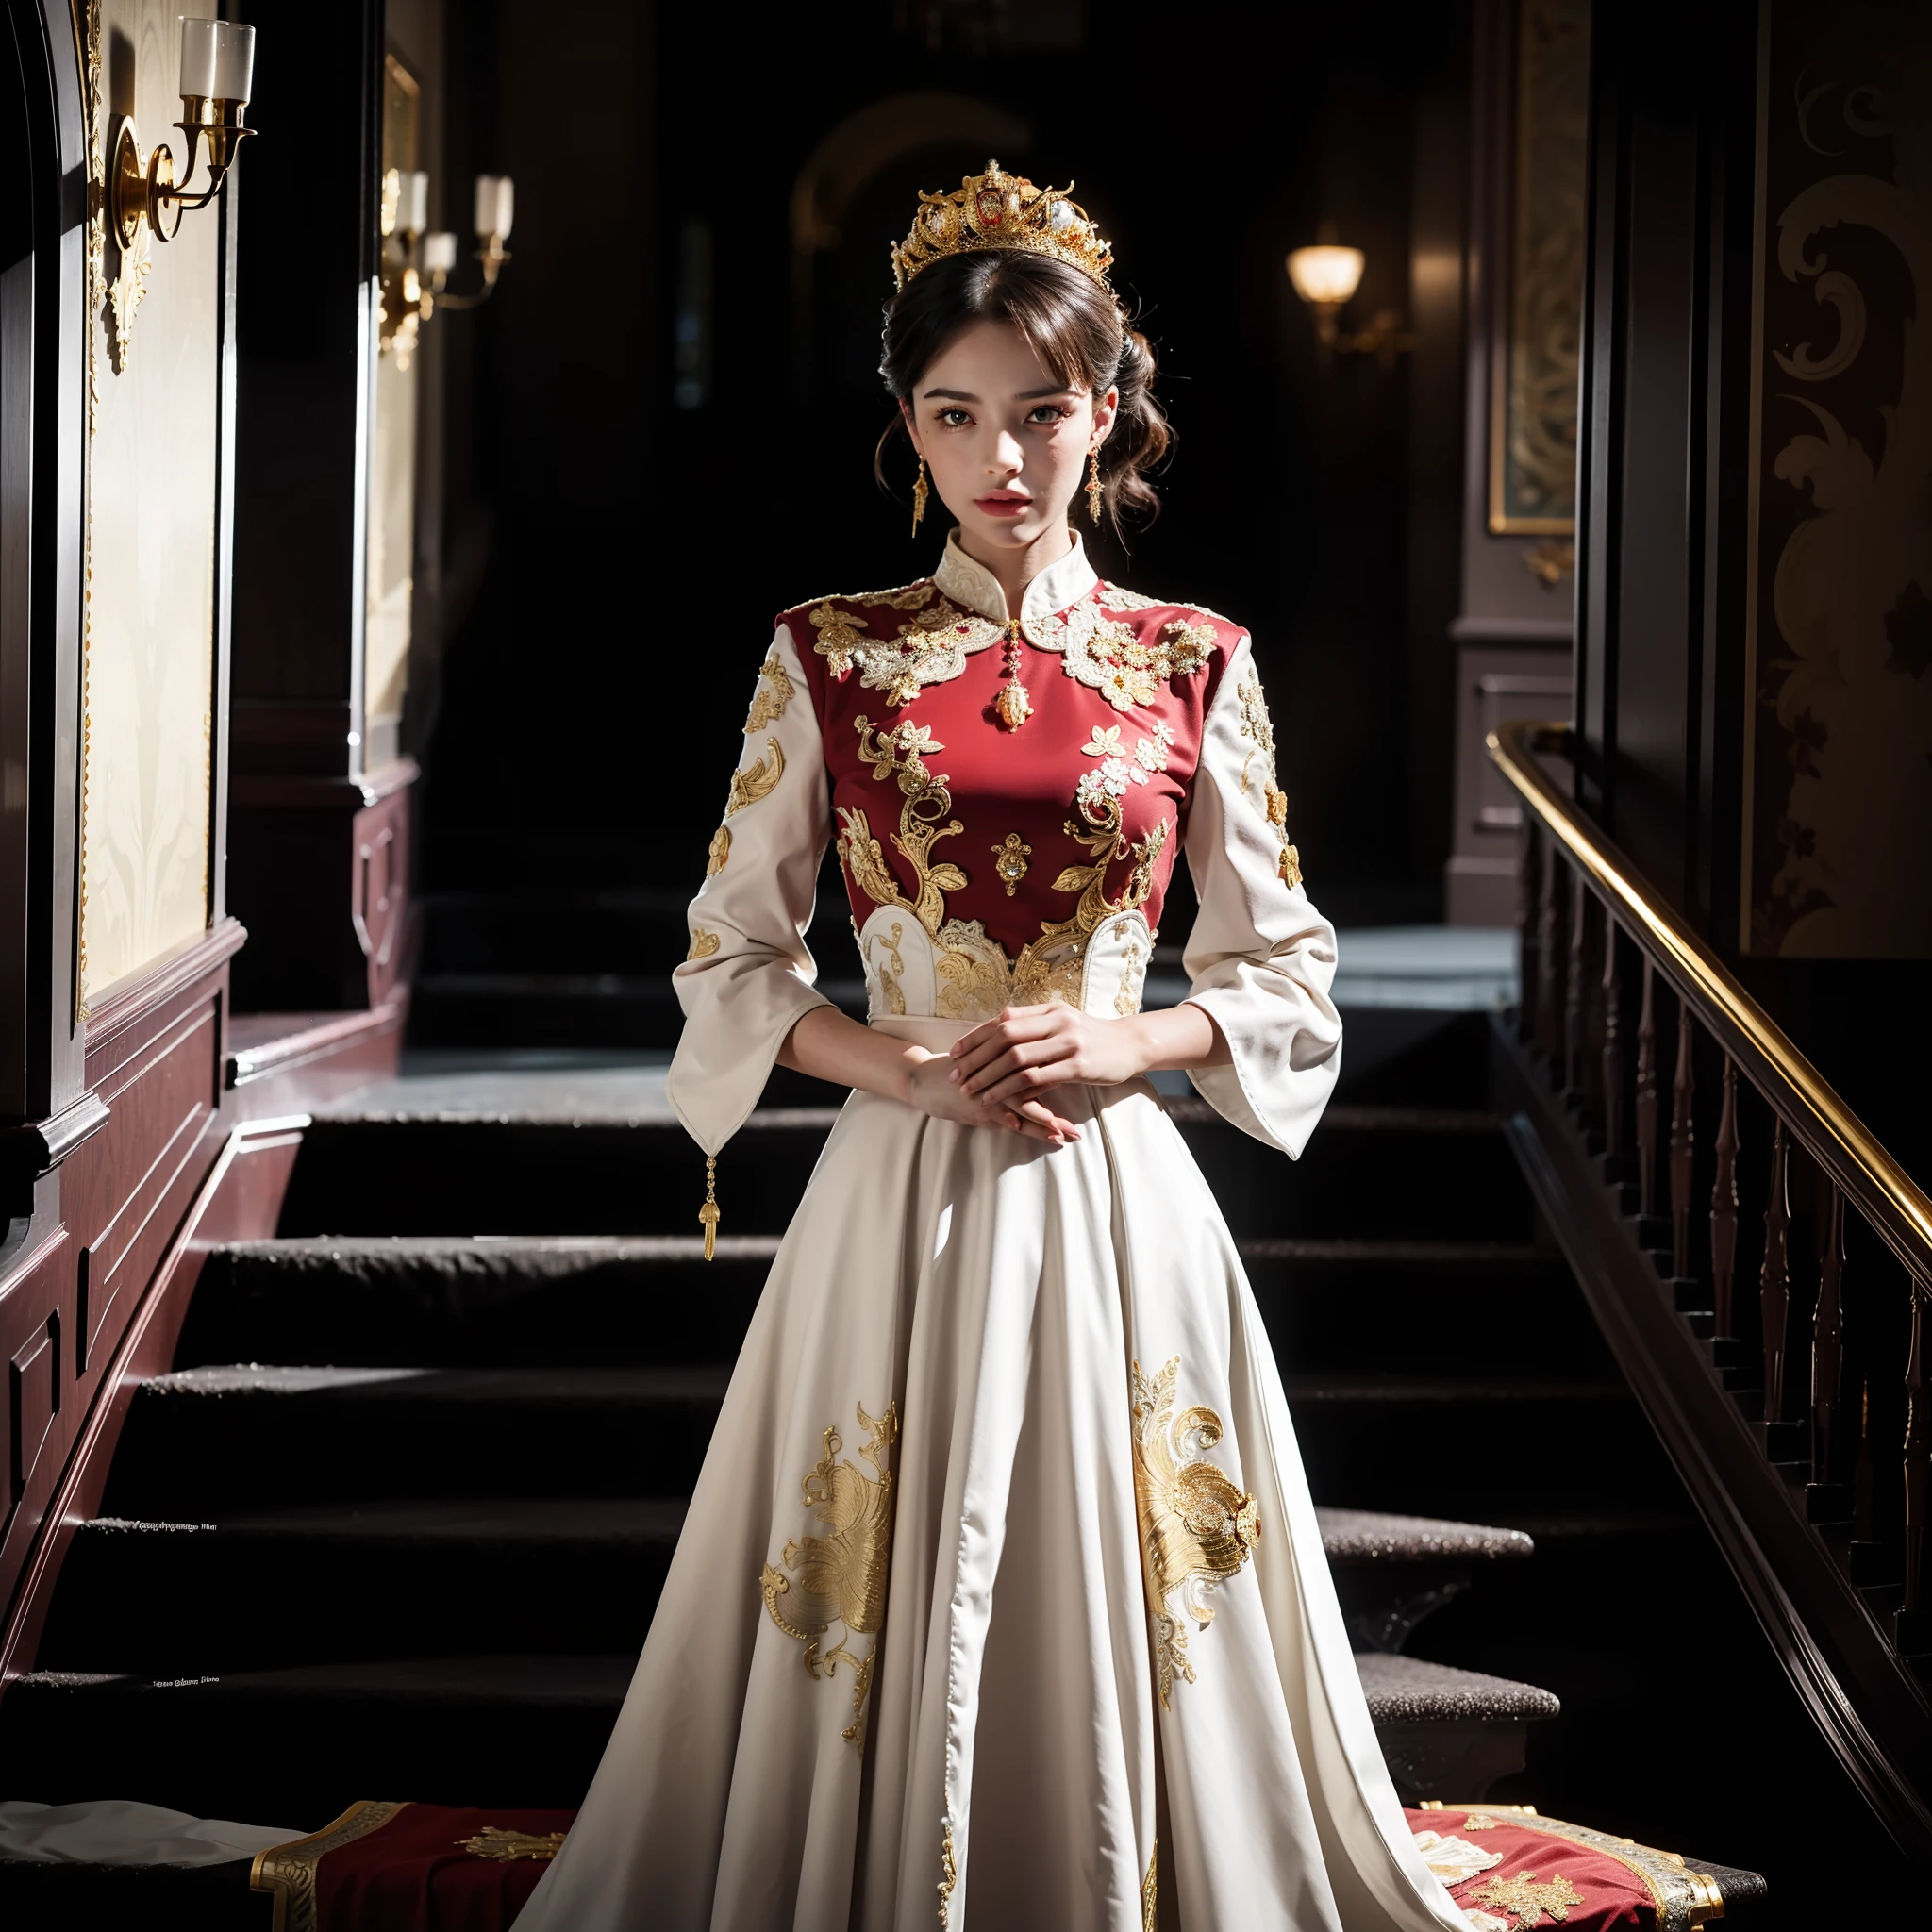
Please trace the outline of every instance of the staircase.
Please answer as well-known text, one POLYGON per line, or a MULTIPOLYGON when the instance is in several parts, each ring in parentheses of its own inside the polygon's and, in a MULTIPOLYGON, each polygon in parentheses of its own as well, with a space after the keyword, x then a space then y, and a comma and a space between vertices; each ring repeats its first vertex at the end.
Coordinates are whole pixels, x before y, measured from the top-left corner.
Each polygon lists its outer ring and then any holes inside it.
MULTIPOLYGON (((693 1234, 696 1158, 662 1103, 661 1074, 599 1069, 411 1079, 370 1091, 310 1128, 275 1240, 220 1249, 204 1273, 173 1372, 138 1391, 100 1517, 75 1536, 33 1674, 0 1702, 0 1790, 53 1803, 103 1795, 100 1766, 114 1764, 114 1791, 199 1813, 315 1828, 358 1796, 558 1807, 580 1799, 628 1681, 735 1352, 782 1231, 834 1117, 824 1090, 781 1072, 738 1143, 730 1236, 708 1267, 693 1234)), ((1271 1327, 1377 1734, 1405 1799, 1524 1796, 1559 1814, 1607 1755, 1591 1717, 1567 1750, 1556 1695, 1507 1673, 1579 1678, 1566 1636, 1592 1656, 1591 1620, 1524 1616, 1598 1566, 1697 1538, 1675 1484, 1551 1248, 1536 1240, 1527 1197, 1496 1123, 1483 1110, 1480 1017, 1391 1015, 1365 1028, 1351 1082, 1300 1163, 1289 1165, 1186 1096, 1168 1103, 1227 1211, 1271 1327)), ((1644 1810, 1655 1777, 1568 1815, 1671 1844, 1675 1818, 1644 1810)), ((238 1890, 182 1923, 249 1925, 258 1901, 238 1890)), ((87 1868, 40 1874, 0 1868, 0 1908, 15 1884, 87 1886, 87 1868)))

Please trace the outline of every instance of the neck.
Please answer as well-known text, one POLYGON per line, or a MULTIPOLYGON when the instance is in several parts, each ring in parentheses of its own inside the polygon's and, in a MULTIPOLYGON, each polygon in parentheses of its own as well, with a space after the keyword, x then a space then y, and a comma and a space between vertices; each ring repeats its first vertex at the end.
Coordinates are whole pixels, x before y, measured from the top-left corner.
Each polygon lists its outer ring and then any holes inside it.
POLYGON ((980 547, 962 529, 959 539, 960 548, 993 575, 1003 590, 1009 618, 1019 615, 1026 588, 1037 575, 1070 555, 1074 543, 1070 526, 1062 525, 1045 532, 1023 547, 980 547))

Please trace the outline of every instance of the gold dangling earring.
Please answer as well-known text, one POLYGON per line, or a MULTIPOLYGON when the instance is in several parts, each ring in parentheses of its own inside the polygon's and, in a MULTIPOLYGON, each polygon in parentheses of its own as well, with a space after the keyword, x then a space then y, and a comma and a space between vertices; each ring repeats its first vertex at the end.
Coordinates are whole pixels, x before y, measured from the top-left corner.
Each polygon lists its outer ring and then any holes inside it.
POLYGON ((1099 468, 1099 446, 1096 442, 1091 451, 1090 475, 1085 487, 1091 520, 1096 526, 1100 524, 1104 498, 1104 490, 1099 468))
POLYGON ((912 493, 912 519, 910 534, 915 537, 925 510, 929 491, 926 475, 926 464, 923 454, 919 459, 919 468, 912 493))

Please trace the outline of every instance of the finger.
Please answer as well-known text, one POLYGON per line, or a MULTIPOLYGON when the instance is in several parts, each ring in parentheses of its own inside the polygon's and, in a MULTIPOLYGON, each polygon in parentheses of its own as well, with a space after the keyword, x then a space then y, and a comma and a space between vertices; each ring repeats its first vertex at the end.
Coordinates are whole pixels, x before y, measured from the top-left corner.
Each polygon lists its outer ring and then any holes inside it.
POLYGON ((1013 1106, 1019 1099, 1035 1096, 1057 1086, 1079 1083, 1078 1061, 1069 1053, 1054 1059, 1018 1068, 1001 1077, 989 1079, 974 1097, 999 1105, 1013 1106))
POLYGON ((1020 1116, 1049 1126, 1065 1140, 1076 1141, 1081 1138, 1080 1129, 1071 1121, 1059 1116, 1037 1100, 1019 1103, 1015 1110, 1020 1116))
POLYGON ((1068 1058, 1077 1049, 1071 1036, 1058 1032, 1042 1038, 1019 1041, 974 1073, 964 1074, 959 1083, 968 1093, 985 1093, 995 1084, 1024 1068, 1046 1065, 1068 1058))
POLYGON ((1042 1008, 1027 1012, 1015 1019, 1002 1018, 980 1028, 954 1048, 954 1081, 961 1084, 1018 1041, 1032 1041, 1050 1037, 1062 1026, 1050 1009, 1042 1008))

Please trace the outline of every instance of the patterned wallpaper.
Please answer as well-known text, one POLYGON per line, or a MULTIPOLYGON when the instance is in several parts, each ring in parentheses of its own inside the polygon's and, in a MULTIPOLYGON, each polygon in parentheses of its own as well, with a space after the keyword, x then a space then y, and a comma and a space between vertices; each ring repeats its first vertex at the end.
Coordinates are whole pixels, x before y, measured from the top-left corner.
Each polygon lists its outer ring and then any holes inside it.
POLYGON ((1932 895, 1924 885, 1932 835, 1932 15, 1875 0, 1851 0, 1830 8, 1772 0, 1762 99, 1750 600, 1743 947, 1787 958, 1932 958, 1932 895))
MULTIPOLYGON (((148 273, 124 276, 117 248, 103 237, 93 254, 91 312, 80 993, 83 1001, 196 936, 208 925, 217 407, 217 211, 187 215, 172 242, 151 243, 148 273)), ((179 116, 177 0, 78 0, 90 15, 88 42, 98 65, 93 164, 98 180, 123 115, 132 114, 142 148, 165 138, 179 155, 182 137, 167 124, 179 116)))

